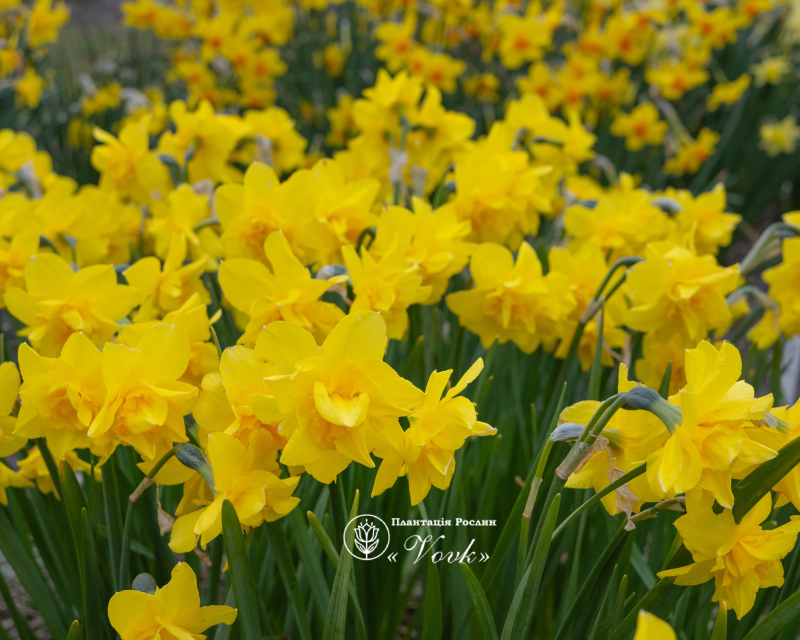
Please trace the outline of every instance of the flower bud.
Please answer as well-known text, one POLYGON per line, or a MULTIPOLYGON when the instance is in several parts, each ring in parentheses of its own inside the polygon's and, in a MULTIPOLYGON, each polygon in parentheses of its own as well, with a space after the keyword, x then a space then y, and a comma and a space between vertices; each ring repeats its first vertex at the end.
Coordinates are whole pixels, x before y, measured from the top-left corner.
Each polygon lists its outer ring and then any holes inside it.
POLYGON ((622 408, 628 410, 645 410, 650 412, 657 416, 665 425, 670 433, 674 433, 675 425, 682 424, 682 416, 680 408, 670 403, 659 395, 656 391, 644 386, 638 386, 626 392, 626 403, 622 408))
POLYGON ((185 443, 176 445, 176 456, 183 465, 198 472, 213 491, 215 486, 212 468, 209 460, 201 450, 192 444, 185 443))
POLYGON ((153 576, 147 573, 141 573, 135 577, 131 585, 133 590, 149 594, 154 595, 157 589, 157 584, 153 576))

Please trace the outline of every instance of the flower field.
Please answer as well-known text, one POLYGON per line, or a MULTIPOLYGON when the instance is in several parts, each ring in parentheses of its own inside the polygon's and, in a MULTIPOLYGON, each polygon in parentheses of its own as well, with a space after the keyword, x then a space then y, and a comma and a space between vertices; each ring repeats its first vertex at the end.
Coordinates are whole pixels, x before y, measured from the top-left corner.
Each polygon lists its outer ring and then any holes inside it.
POLYGON ((136 0, 102 6, 103 20, 87 20, 102 7, 87 0, 0 0, 0 639, 111 640, 796 640, 800 633, 800 197, 793 187, 800 177, 800 3, 796 0, 551 0, 136 0))

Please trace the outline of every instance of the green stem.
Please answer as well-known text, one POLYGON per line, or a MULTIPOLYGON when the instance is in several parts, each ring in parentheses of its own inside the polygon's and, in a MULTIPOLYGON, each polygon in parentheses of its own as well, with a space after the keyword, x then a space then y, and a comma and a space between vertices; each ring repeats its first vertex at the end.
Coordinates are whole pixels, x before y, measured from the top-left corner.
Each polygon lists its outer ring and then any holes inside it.
POLYGON ((607 495, 628 482, 640 476, 646 472, 647 465, 643 463, 625 474, 594 495, 582 504, 561 523, 555 531, 553 535, 553 541, 576 519, 585 511, 599 502, 607 495))
POLYGON ((118 574, 119 578, 116 590, 120 591, 128 588, 130 581, 130 548, 133 524, 133 508, 135 503, 148 488, 153 483, 153 479, 161 469, 176 453, 176 449, 174 447, 166 453, 162 457, 145 477, 137 488, 131 495, 127 506, 121 546, 120 568, 118 574))

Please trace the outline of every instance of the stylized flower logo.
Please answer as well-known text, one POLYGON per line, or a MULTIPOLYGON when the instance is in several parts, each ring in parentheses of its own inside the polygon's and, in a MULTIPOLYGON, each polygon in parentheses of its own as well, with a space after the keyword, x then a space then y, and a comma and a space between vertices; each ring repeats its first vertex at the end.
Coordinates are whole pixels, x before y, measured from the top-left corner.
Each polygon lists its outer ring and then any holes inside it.
POLYGON ((354 532, 355 536, 354 543, 358 549, 365 557, 365 559, 369 559, 370 554, 376 549, 379 543, 380 531, 377 527, 367 520, 355 527, 354 532))
POLYGON ((388 548, 391 540, 391 534, 387 525, 382 519, 371 514, 362 514, 353 518, 347 525, 344 532, 344 547, 354 558, 367 561, 374 560, 382 556, 388 548))

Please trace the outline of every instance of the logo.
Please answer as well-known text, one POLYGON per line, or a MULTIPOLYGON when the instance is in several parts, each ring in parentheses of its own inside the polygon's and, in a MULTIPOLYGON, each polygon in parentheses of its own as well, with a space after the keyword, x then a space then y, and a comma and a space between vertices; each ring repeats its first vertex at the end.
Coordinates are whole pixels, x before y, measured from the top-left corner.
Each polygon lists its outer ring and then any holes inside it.
POLYGON ((347 525, 344 532, 344 546, 354 558, 367 561, 376 559, 383 555, 388 548, 391 536, 388 527, 384 521, 376 516, 369 514, 355 516, 347 525), (347 545, 347 537, 349 531, 353 531, 353 545, 347 545))

